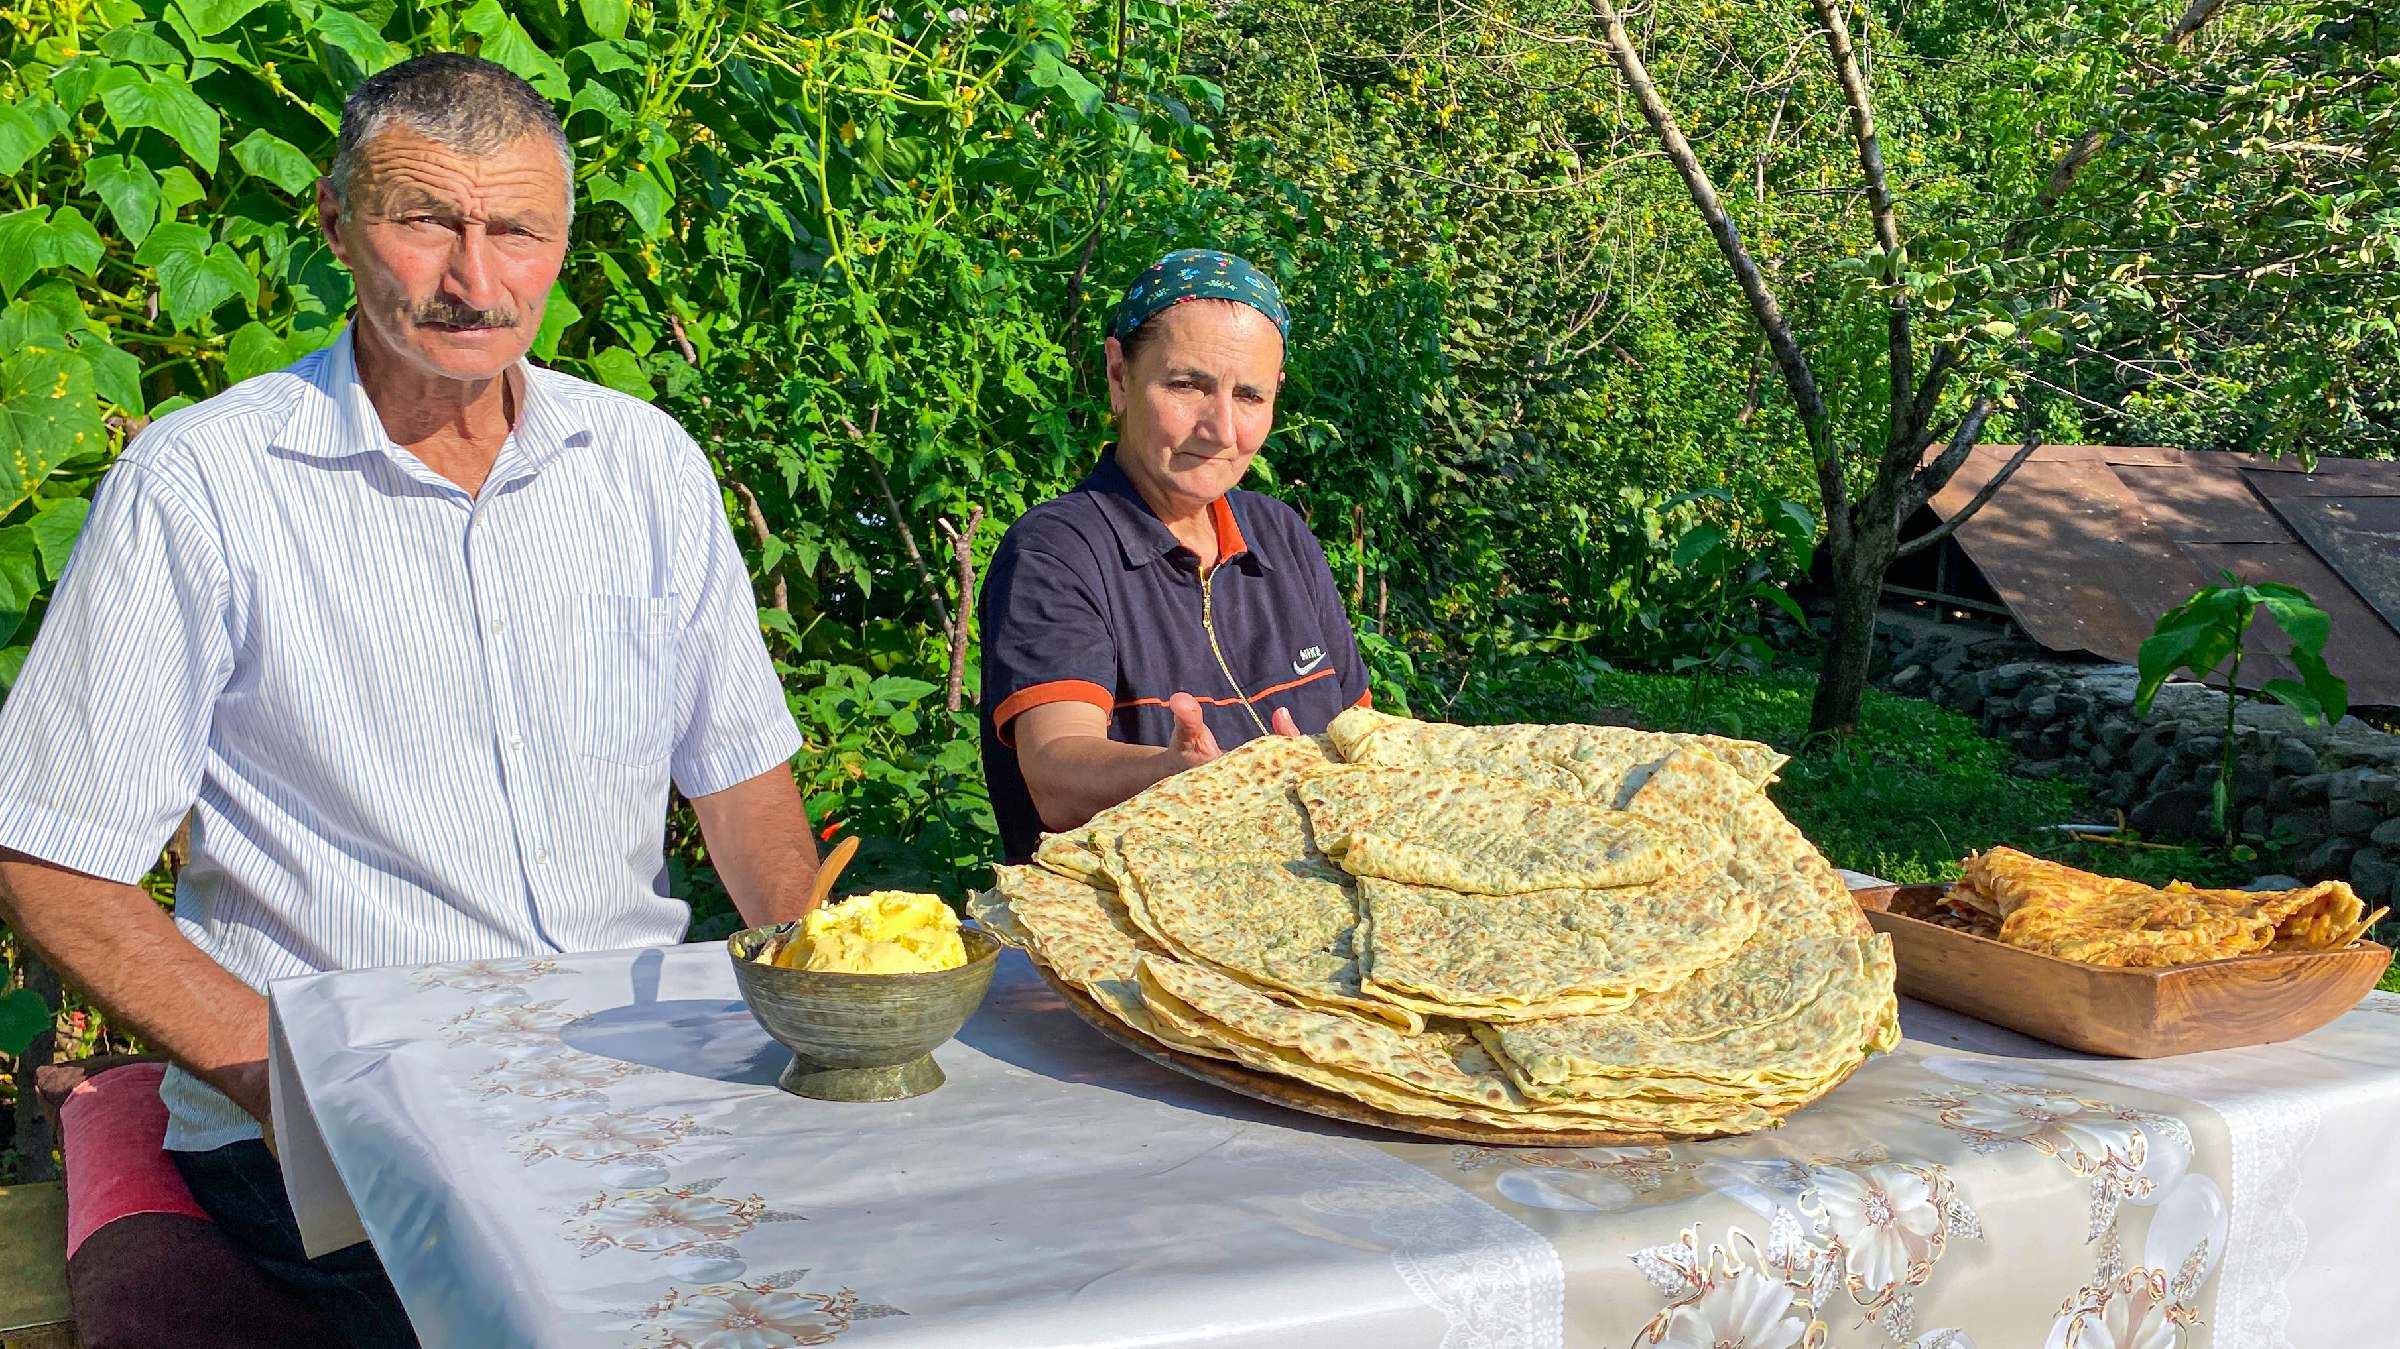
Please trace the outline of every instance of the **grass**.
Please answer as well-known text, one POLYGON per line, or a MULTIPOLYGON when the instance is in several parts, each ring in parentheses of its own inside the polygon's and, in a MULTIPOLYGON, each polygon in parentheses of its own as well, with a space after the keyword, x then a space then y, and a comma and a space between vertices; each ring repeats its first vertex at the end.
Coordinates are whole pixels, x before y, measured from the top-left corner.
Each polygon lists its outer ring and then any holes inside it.
POLYGON ((1955 880, 1966 853, 2006 844, 2091 871, 2161 884, 2174 878, 2205 886, 2236 886, 2267 867, 2231 861, 2221 850, 2203 846, 2135 847, 2098 843, 2044 829, 2091 813, 2086 789, 2066 782, 2028 780, 2007 772, 2016 755, 2006 744, 1984 736, 1974 720, 1923 701, 1868 691, 1858 732, 1840 740, 1806 734, 1815 678, 1800 672, 1711 679, 1695 702, 1688 677, 1602 669, 1571 661, 1545 661, 1462 694, 1453 713, 1463 720, 1584 721, 1608 706, 1632 709, 1652 729, 1708 731, 1768 742, 1794 757, 1770 795, 1834 864, 1903 884, 1955 880))

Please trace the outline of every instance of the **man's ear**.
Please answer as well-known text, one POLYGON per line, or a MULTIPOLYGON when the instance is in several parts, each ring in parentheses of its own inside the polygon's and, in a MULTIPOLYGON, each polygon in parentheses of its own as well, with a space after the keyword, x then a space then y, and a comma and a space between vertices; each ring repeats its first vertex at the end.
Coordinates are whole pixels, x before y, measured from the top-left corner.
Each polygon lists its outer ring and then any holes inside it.
POLYGON ((318 219, 321 233, 330 250, 345 267, 349 265, 345 244, 340 234, 341 206, 330 177, 320 177, 316 183, 316 200, 318 219))

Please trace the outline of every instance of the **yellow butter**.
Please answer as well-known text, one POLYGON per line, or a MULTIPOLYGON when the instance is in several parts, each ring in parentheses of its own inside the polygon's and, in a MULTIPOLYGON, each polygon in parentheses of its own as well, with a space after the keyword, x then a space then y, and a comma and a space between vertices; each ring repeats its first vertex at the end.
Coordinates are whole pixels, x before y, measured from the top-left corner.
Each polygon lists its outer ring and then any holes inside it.
POLYGON ((805 919, 799 941, 805 952, 799 967, 810 971, 881 974, 930 972, 958 968, 967 962, 956 913, 937 895, 877 890, 820 907, 805 919))

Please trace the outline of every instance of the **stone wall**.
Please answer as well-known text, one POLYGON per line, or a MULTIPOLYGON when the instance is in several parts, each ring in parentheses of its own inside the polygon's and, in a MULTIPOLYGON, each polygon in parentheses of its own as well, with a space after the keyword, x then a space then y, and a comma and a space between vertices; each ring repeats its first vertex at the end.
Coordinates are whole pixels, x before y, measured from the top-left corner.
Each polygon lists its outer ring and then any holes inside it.
MULTIPOLYGON (((2009 627, 1887 618, 1877 637, 1872 676, 1878 686, 1980 718, 1986 734, 2011 742, 2019 756, 2013 771, 2031 778, 2060 778, 2088 785, 2101 810, 2123 810, 2130 825, 2153 837, 2213 838, 2212 793, 2222 762, 2226 694, 2197 684, 2171 683, 2161 689, 2146 719, 2131 711, 2138 677, 2131 666, 2067 661, 2045 655, 2009 627)), ((2371 905, 2390 900, 2400 873, 2400 739, 2349 717, 2332 726, 2311 727, 2279 704, 2245 700, 2236 713, 2237 770, 2233 786, 2243 832, 2279 839, 2295 873, 2305 880, 2346 878, 2371 905)))

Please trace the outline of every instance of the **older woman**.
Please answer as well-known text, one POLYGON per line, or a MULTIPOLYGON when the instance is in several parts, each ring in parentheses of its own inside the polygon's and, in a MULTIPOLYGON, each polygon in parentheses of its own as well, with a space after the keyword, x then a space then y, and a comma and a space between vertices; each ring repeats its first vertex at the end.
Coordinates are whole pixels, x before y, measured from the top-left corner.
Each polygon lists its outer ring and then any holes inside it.
POLYGON ((1118 441, 1079 487, 1030 511, 1007 532, 982 589, 984 764, 1007 856, 1027 857, 1044 831, 1071 828, 1154 783, 1261 735, 1319 733, 1340 710, 1367 702, 1366 674, 1322 548, 1296 513, 1274 498, 1235 489, 1272 428, 1290 320, 1276 286, 1248 262, 1221 252, 1180 249, 1139 275, 1112 315, 1105 349, 1118 441))

